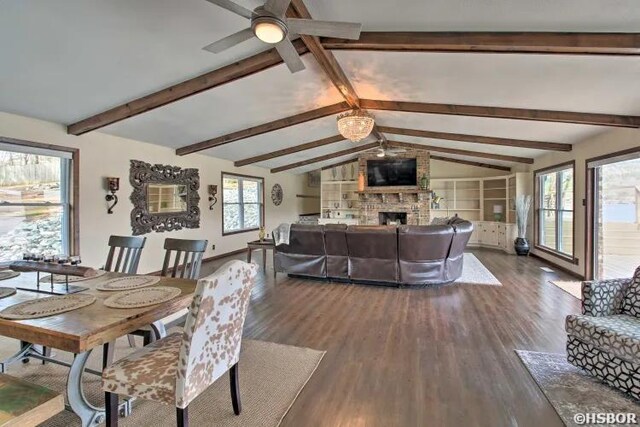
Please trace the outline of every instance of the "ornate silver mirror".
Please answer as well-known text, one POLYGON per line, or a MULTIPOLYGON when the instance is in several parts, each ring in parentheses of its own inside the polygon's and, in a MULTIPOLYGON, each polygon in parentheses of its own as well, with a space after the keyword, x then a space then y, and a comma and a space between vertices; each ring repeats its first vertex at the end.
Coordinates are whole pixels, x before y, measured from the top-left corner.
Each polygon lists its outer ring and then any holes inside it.
POLYGON ((190 168, 184 169, 178 167, 158 164, 154 165, 141 161, 131 160, 130 177, 130 182, 133 187, 133 191, 130 198, 134 206, 131 215, 131 224, 134 236, 154 231, 159 232, 178 230, 185 228, 198 228, 200 218, 199 199, 199 174, 197 169, 190 168))

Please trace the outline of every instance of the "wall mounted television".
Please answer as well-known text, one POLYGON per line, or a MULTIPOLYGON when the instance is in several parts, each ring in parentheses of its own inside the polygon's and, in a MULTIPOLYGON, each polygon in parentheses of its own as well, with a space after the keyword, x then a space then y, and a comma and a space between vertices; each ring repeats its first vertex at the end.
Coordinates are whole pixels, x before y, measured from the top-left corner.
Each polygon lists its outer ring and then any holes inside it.
POLYGON ((417 161, 415 157, 408 159, 391 159, 367 160, 367 178, 369 187, 392 186, 417 186, 417 161))

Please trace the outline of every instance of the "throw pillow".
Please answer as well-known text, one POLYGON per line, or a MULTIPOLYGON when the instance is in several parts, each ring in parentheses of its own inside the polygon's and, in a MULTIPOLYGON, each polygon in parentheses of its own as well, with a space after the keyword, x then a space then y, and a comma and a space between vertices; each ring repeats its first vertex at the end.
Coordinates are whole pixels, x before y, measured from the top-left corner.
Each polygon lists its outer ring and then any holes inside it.
POLYGON ((434 217, 432 221, 431 220, 431 225, 448 225, 449 218, 447 217, 434 217))
POLYGON ((622 306, 622 313, 628 314, 632 315, 636 317, 640 317, 640 266, 635 271, 634 275, 629 286, 626 291, 622 306))

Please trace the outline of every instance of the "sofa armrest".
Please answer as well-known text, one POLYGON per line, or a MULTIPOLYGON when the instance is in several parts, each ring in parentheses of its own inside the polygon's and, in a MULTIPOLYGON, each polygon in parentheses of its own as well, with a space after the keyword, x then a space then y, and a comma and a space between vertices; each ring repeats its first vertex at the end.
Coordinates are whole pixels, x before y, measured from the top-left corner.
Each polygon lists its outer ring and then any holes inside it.
POLYGON ((582 313, 586 315, 594 316, 598 317, 619 314, 626 291, 631 281, 630 277, 627 279, 614 279, 595 281, 586 281, 582 283, 582 313))

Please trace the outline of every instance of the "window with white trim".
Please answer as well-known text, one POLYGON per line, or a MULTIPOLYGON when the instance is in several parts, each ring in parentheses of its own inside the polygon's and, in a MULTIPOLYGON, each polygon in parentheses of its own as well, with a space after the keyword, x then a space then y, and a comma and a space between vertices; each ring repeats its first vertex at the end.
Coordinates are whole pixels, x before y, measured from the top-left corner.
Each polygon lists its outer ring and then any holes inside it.
POLYGON ((45 254, 63 254, 70 255, 73 246, 72 237, 71 197, 72 191, 72 153, 68 152, 14 144, 0 143, 0 262, 4 263, 22 258, 24 253, 45 254))
POLYGON ((264 180, 263 178, 223 173, 222 178, 222 202, 223 224, 223 234, 229 234, 247 231, 256 230, 263 226, 264 222, 263 214, 264 198, 264 180))

